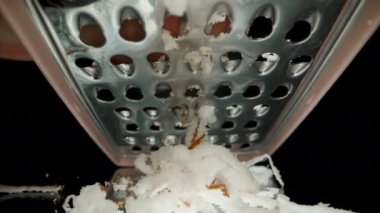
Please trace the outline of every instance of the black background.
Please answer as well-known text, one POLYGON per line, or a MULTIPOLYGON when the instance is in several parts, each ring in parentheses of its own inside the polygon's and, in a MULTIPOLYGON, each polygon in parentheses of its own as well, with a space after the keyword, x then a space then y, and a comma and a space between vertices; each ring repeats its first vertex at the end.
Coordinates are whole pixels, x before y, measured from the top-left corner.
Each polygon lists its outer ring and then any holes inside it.
MULTIPOLYGON (((378 130, 379 106, 379 62, 380 34, 379 29, 372 37, 328 93, 285 143, 273 156, 275 163, 280 170, 285 183, 285 192, 293 201, 303 204, 329 203, 334 207, 348 209, 359 212, 380 212, 379 201, 380 160, 378 130)), ((92 141, 73 117, 44 78, 34 63, 0 60, 0 184, 28 185, 33 184, 62 184, 66 186, 64 194, 77 193, 82 185, 108 181, 117 169, 92 141)), ((0 203, 0 212, 21 212, 25 210, 32 212, 54 212, 61 204, 55 204, 50 200, 13 199, 0 203)))

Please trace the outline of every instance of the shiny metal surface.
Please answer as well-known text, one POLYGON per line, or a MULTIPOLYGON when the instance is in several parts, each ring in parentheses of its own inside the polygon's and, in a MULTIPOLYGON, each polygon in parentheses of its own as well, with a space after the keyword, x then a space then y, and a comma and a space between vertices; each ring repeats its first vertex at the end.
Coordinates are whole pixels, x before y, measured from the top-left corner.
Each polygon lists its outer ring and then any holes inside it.
POLYGON ((188 1, 181 22, 187 23, 179 29, 181 36, 170 43, 162 28, 165 19, 170 15, 163 1, 130 1, 102 0, 86 6, 46 7, 38 1, 15 1, 5 0, 1 9, 55 90, 88 133, 114 163, 121 166, 131 166, 137 153, 158 149, 163 143, 172 144, 182 140, 187 124, 200 104, 216 105, 218 121, 210 126, 209 140, 232 149, 243 160, 262 153, 272 153, 289 135, 306 116, 330 87, 360 48, 380 23, 376 10, 380 6, 376 0, 364 0, 330 1, 326 0, 281 2, 268 0, 254 1, 237 0, 228 2, 214 1, 188 1), (143 23, 143 37, 129 37, 118 32, 126 19, 138 19, 137 23, 143 23), (212 22, 227 14, 231 23, 224 36, 213 37, 212 22), (95 27, 100 37, 96 43, 84 42, 81 32, 88 25, 95 27), (17 17, 13 11, 20 11, 17 17), (179 49, 173 50, 177 45, 179 49))
POLYGON ((225 145, 237 153, 252 152, 260 152, 260 148, 271 141, 264 140, 286 104, 292 99, 300 83, 306 75, 310 79, 315 73, 316 67, 311 65, 319 63, 315 57, 346 1, 335 1, 331 0, 278 2, 270 1, 232 1, 227 3, 220 1, 189 1, 185 14, 187 21, 187 33, 176 40, 179 49, 165 51, 165 43, 162 39, 162 27, 167 11, 162 1, 111 1, 98 1, 83 7, 58 8, 42 7, 43 15, 46 19, 47 29, 56 39, 60 54, 67 66, 66 74, 73 87, 76 87, 94 119, 103 130, 109 141, 121 150, 124 155, 133 156, 141 152, 147 152, 161 145, 165 138, 183 138, 187 123, 199 105, 208 104, 216 106, 217 122, 210 125, 209 137, 212 142, 225 145), (230 32, 216 38, 206 34, 210 15, 220 8, 228 8, 227 13, 232 22, 230 32), (142 41, 129 41, 120 36, 119 31, 123 17, 138 18, 143 24, 146 35, 142 41), (80 38, 80 28, 88 24, 99 25, 106 41, 99 46, 86 45, 80 38), (202 52, 205 47, 209 49, 211 69, 209 74, 191 66, 186 58, 189 54, 202 52), (124 55, 132 59, 133 64, 113 65, 110 59, 116 55, 124 55), (159 61, 152 64, 147 60, 150 53, 165 53, 168 57, 165 63, 159 61), (264 27, 267 22, 272 26, 267 33, 254 33, 264 27), (174 109, 181 108, 188 117, 178 116, 174 109), (90 64, 80 65, 77 60, 91 59, 90 64), (233 113, 231 106, 239 106, 239 114, 233 113), (177 128, 178 121, 182 123, 183 127, 177 128), (241 55, 236 58, 229 57, 234 54, 241 55))

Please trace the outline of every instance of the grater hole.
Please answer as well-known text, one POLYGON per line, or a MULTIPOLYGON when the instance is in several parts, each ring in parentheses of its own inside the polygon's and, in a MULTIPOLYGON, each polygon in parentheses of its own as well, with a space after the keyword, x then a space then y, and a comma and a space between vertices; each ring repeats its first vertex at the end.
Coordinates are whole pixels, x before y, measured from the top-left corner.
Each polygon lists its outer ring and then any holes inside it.
POLYGON ((115 113, 121 118, 125 120, 127 120, 131 118, 132 117, 132 113, 130 109, 123 107, 115 109, 115 113))
POLYGON ((265 115, 269 112, 270 108, 269 105, 265 104, 257 104, 259 105, 255 105, 253 108, 253 110, 256 116, 260 117, 265 115))
POLYGON ((257 84, 251 84, 253 85, 249 85, 245 91, 244 90, 243 97, 249 99, 250 99, 258 97, 261 94, 262 90, 262 86, 257 84))
POLYGON ((158 74, 159 75, 164 75, 169 71, 170 65, 170 61, 168 55, 163 53, 155 52, 156 53, 152 53, 147 56, 147 60, 150 64, 154 72, 158 74))
POLYGON ((145 138, 146 143, 150 145, 155 145, 157 143, 157 139, 153 136, 149 136, 145 138))
POLYGON ((159 149, 159 147, 155 145, 151 146, 150 151, 152 152, 160 150, 159 149))
POLYGON ((231 121, 227 121, 225 122, 221 125, 221 127, 222 129, 227 130, 231 130, 235 127, 235 123, 231 121))
POLYGON ((128 86, 126 92, 125 97, 130 100, 137 101, 139 101, 143 99, 144 97, 143 93, 142 93, 141 89, 135 86, 128 86))
POLYGON ((239 139, 239 135, 237 134, 230 134, 232 135, 227 135, 227 139, 229 143, 234 143, 238 141, 239 139))
POLYGON ((311 57, 306 55, 301 55, 303 56, 299 56, 293 59, 289 62, 289 73, 291 77, 295 77, 300 75, 304 73, 310 66, 312 61, 312 59, 311 57))
POLYGON ((270 73, 276 65, 279 60, 279 56, 275 53, 269 52, 268 53, 264 53, 257 57, 255 63, 257 69, 260 75, 265 75, 270 73))
POLYGON ((87 58, 77 58, 75 61, 76 66, 80 68, 83 74, 88 77, 94 80, 99 79, 100 75, 100 71, 99 64, 95 61, 91 59, 87 58))
POLYGON ((124 140, 127 144, 131 145, 135 145, 136 143, 136 139, 134 137, 130 137, 128 136, 124 138, 124 140))
POLYGON ((189 109, 187 105, 182 105, 180 106, 175 106, 171 108, 172 113, 177 117, 180 118, 186 119, 188 117, 189 113, 189 109))
POLYGON ((178 144, 178 141, 177 136, 173 135, 167 135, 164 140, 163 143, 165 146, 169 146, 170 145, 172 146, 178 144))
POLYGON ((177 130, 181 131, 186 129, 186 127, 183 123, 179 121, 180 122, 176 122, 174 126, 174 129, 177 130))
POLYGON ((260 39, 264 38, 268 36, 272 33, 273 27, 272 19, 264 16, 260 16, 256 18, 255 18, 249 29, 247 34, 249 38, 254 39, 260 39))
POLYGON ((203 94, 202 88, 198 85, 192 85, 188 87, 185 92, 184 95, 185 96, 187 100, 192 101, 196 100, 197 98, 203 94))
POLYGON ((108 89, 99 89, 97 92, 97 96, 96 96, 98 100, 105 102, 111 102, 115 100, 115 98, 111 91, 108 89))
POLYGON ((259 122, 255 120, 251 120, 247 122, 244 127, 246 129, 254 129, 258 127, 259 123, 259 122))
POLYGON ((167 30, 173 38, 178 38, 186 34, 187 32, 187 20, 186 16, 182 16, 182 17, 174 15, 167 15, 164 21, 163 29, 167 30))
POLYGON ((232 93, 231 88, 229 85, 223 84, 219 86, 218 86, 214 93, 214 96, 221 99, 223 98, 227 98, 227 97, 231 96, 232 93))
POLYGON ((212 36, 217 37, 220 35, 224 34, 228 34, 231 30, 231 14, 230 9, 228 5, 224 3, 220 3, 215 6, 211 14, 208 19, 208 23, 205 28, 205 33, 212 36))
POLYGON ((306 21, 302 20, 296 22, 295 23, 292 28, 286 35, 286 41, 294 43, 296 42, 300 42, 308 38, 311 32, 312 27, 310 23, 306 21))
POLYGON ((82 68, 89 67, 93 67, 95 63, 96 64, 97 64, 94 60, 87 58, 79 58, 75 60, 75 64, 79 67, 82 68))
POLYGON ((133 146, 132 149, 132 151, 137 152, 141 152, 142 150, 143 149, 139 146, 133 146))
POLYGON ((240 145, 240 149, 242 150, 246 150, 250 148, 252 146, 248 143, 242 143, 244 144, 240 145))
POLYGON ((290 86, 286 84, 278 86, 273 92, 272 91, 271 97, 275 99, 279 99, 284 98, 290 93, 290 86))
POLYGON ((100 26, 92 24, 88 24, 80 28, 80 32, 79 37, 82 42, 89 46, 97 47, 102 47, 105 43, 105 38, 102 33, 102 28, 101 30, 100 26))
POLYGON ((247 140, 251 142, 256 141, 258 140, 259 136, 259 134, 257 133, 250 133, 248 134, 247 135, 247 140))
POLYGON ((157 122, 153 122, 150 127, 150 130, 156 132, 162 131, 163 128, 162 127, 161 123, 157 122))
POLYGON ((221 58, 221 62, 225 71, 228 73, 234 72, 239 66, 240 65, 242 60, 242 56, 240 52, 235 51, 231 51, 224 54, 221 58))
POLYGON ((128 7, 122 10, 121 16, 120 23, 121 21, 119 32, 120 36, 124 39, 128 41, 137 42, 142 41, 146 36, 146 34, 144 24, 141 18, 137 12, 132 8, 128 7))
POLYGON ((216 135, 208 135, 206 140, 211 143, 216 143, 219 139, 220 138, 216 135))
POLYGON ((101 47, 106 43, 106 40, 103 34, 103 30, 102 29, 99 25, 93 18, 86 14, 82 14, 78 16, 79 34, 79 39, 85 44, 89 46, 96 47, 96 48, 101 47))
POLYGON ((139 42, 137 41, 142 41, 145 37, 145 31, 142 22, 139 20, 136 19, 132 20, 124 20, 121 24, 120 30, 119 32, 122 38, 128 41, 139 42))
POLYGON ((164 83, 160 83, 156 86, 155 97, 156 97, 160 99, 167 99, 173 96, 172 93, 172 89, 169 84, 164 83))
POLYGON ((130 57, 123 55, 115 55, 110 58, 110 62, 115 66, 120 73, 121 74, 125 76, 132 76, 134 72, 134 65, 133 61, 130 57))
POLYGON ((227 106, 226 108, 228 116, 233 118, 239 116, 242 112, 243 107, 241 105, 235 104, 233 105, 227 106))
POLYGON ((127 124, 126 127, 126 131, 133 133, 135 133, 139 131, 139 128, 137 124, 131 123, 132 124, 127 124))
POLYGON ((147 107, 143 109, 143 110, 147 116, 153 119, 157 118, 159 115, 158 109, 154 107, 147 107))

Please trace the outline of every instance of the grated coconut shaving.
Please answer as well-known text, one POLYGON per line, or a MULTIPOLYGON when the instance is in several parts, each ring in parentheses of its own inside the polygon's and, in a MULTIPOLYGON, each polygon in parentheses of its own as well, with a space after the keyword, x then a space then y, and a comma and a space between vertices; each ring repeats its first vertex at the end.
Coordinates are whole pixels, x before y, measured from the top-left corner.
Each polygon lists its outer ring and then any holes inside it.
MULTIPOLYGON (((264 155, 245 162, 238 161, 235 155, 226 148, 202 141, 206 133, 205 125, 216 121, 215 108, 208 106, 202 106, 198 112, 198 117, 194 120, 186 138, 186 144, 170 145, 163 147, 149 156, 142 154, 136 159, 135 166, 145 174, 136 184, 129 189, 134 193, 126 197, 122 208, 112 201, 106 199, 106 193, 99 184, 84 187, 78 196, 70 195, 66 200, 64 208, 69 213, 84 213, 88 212, 119 213, 124 209, 126 213, 150 213, 155 212, 180 213, 204 212, 211 213, 215 212, 240 213, 321 213, 344 213, 349 211, 334 209, 325 204, 320 204, 313 206, 299 205, 291 202, 289 198, 282 194, 283 182, 269 155, 264 155), (262 162, 269 162, 269 166, 263 166, 262 162), (74 207, 67 205, 71 199, 74 207), (193 144, 201 137, 201 143, 193 144)), ((124 187, 115 187, 120 190, 127 190, 125 186, 128 181, 124 180, 120 182, 124 187)))

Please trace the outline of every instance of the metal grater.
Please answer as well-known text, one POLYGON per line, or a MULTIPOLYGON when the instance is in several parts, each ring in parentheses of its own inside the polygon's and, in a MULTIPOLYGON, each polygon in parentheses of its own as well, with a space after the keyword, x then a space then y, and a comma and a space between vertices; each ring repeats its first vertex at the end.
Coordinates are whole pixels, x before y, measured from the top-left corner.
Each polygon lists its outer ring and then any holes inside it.
POLYGON ((263 0, 208 1, 122 0, 109 0, 87 1, 83 4, 68 4, 60 5, 48 4, 44 1, 14 1, 6 0, 1 2, 1 8, 58 94, 95 141, 116 165, 132 166, 135 157, 142 152, 147 153, 156 150, 165 143, 179 143, 183 141, 188 123, 201 105, 211 105, 216 107, 217 121, 209 125, 208 141, 228 147, 242 160, 260 154, 273 152, 297 126, 341 73, 361 46, 378 26, 380 5, 377 0, 306 0, 279 1, 263 0), (124 24, 139 24, 145 33, 136 37, 125 35, 120 31, 124 24), (173 17, 180 21, 179 36, 169 36, 165 30, 166 20, 173 17), (231 24, 218 36, 213 35, 214 21, 222 17, 231 24), (87 27, 96 29, 102 41, 93 42, 85 39, 83 34, 87 27), (184 13, 176 14, 170 4, 184 5, 184 13), (17 15, 11 11, 21 11, 17 15))

